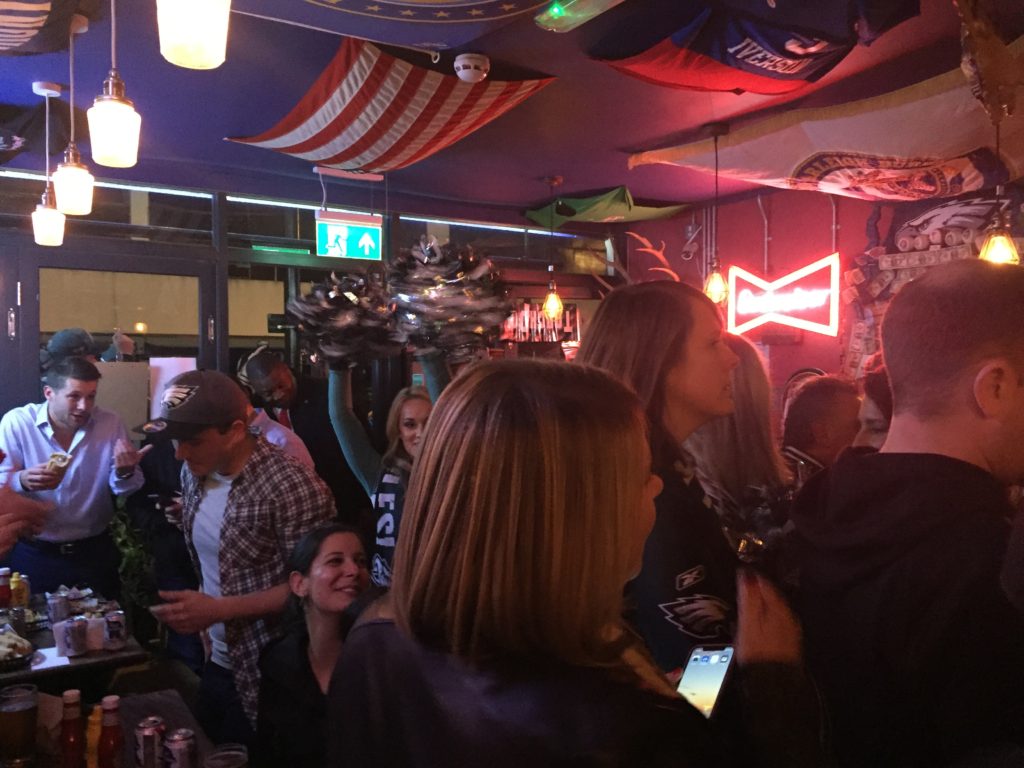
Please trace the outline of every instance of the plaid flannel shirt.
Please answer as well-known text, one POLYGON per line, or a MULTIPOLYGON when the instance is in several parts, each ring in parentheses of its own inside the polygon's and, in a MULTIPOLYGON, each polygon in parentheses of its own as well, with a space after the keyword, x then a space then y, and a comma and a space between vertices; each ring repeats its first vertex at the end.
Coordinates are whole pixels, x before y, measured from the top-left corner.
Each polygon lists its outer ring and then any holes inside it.
MULTIPOLYGON (((219 560, 221 591, 224 596, 239 596, 269 589, 287 582, 286 562, 297 541, 307 532, 333 520, 336 511, 331 493, 325 484, 314 472, 263 439, 258 437, 254 451, 230 488, 220 540, 219 560)), ((258 659, 261 651, 271 639, 275 616, 256 619, 238 619, 225 622, 226 638, 236 686, 247 715, 255 728, 259 685, 258 659)), ((182 470, 182 524, 194 568, 201 574, 198 556, 192 542, 193 527, 203 492, 204 478, 195 476, 185 464, 182 470)))

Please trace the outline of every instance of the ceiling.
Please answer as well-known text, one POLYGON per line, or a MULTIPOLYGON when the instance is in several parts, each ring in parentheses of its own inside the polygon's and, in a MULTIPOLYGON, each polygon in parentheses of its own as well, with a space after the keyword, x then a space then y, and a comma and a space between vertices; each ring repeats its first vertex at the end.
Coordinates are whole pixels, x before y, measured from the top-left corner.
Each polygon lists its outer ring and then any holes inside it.
MULTIPOLYGON (((860 45, 823 79, 787 97, 684 91, 649 84, 621 74, 587 55, 630 42, 638 23, 655 21, 666 35, 673 29, 668 18, 681 0, 630 0, 568 34, 541 31, 529 12, 457 49, 443 52, 438 68, 450 73, 455 52, 483 52, 492 59, 492 80, 547 75, 557 79, 518 107, 450 147, 407 168, 389 173, 386 184, 329 180, 329 203, 382 207, 386 195, 391 209, 464 216, 468 208, 492 220, 520 220, 521 211, 551 199, 545 176, 563 175, 562 195, 577 196, 627 184, 637 201, 674 203, 707 200, 714 190, 711 176, 664 164, 627 169, 627 154, 702 136, 701 127, 712 121, 740 122, 760 113, 801 105, 824 105, 880 93, 959 66, 959 18, 951 0, 921 0, 921 14, 899 25, 869 46, 860 45)), ((162 60, 158 48, 155 2, 121 2, 118 20, 118 66, 144 123, 139 164, 122 172, 104 168, 97 176, 294 199, 319 200, 320 188, 309 162, 223 140, 227 136, 253 136, 270 128, 291 109, 332 58, 346 29, 342 13, 333 34, 233 12, 226 64, 208 73, 181 69, 162 60)), ((38 103, 31 89, 32 80, 68 81, 67 53, 0 58, 0 103, 27 105, 38 103)), ((109 64, 110 23, 105 14, 76 44, 76 104, 82 109, 98 94, 109 64)), ((8 167, 42 169, 39 147, 16 157, 8 167)), ((397 55, 421 66, 432 67, 427 53, 393 48, 397 55)), ((722 195, 739 194, 753 187, 737 182, 722 182, 722 195)))

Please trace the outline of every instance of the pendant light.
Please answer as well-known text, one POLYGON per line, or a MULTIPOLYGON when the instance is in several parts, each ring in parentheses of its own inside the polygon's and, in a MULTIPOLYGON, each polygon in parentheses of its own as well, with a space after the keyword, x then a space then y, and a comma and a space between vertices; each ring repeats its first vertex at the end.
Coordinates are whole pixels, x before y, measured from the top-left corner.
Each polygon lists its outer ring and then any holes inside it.
POLYGON ((554 265, 549 263, 548 270, 550 276, 548 290, 547 294, 544 301, 542 311, 550 320, 559 320, 563 317, 564 305, 558 293, 554 277, 554 265))
POLYGON ((714 199, 709 226, 709 241, 711 245, 707 266, 707 273, 703 289, 704 293, 716 304, 723 304, 728 298, 729 292, 727 283, 722 273, 718 259, 717 236, 717 224, 719 193, 719 137, 728 133, 728 125, 718 121, 707 126, 714 139, 714 156, 715 162, 714 185, 714 199))
POLYGON ((184 68, 206 70, 218 68, 225 60, 231 0, 157 0, 158 23, 161 55, 170 63, 184 68))
MULTIPOLYGON (((548 291, 541 309, 545 316, 554 321, 562 318, 564 306, 558 293, 554 277, 555 268, 553 263, 549 263, 548 267, 549 279, 548 291)), ((554 188, 563 184, 563 176, 550 176, 545 179, 548 185, 552 197, 552 201, 549 211, 549 254, 554 246, 554 217, 558 206, 554 196, 554 188)))
POLYGON ((50 176, 50 158, 49 154, 50 144, 50 97, 59 97, 61 90, 59 85, 48 82, 38 81, 33 83, 33 92, 45 98, 45 138, 46 186, 40 202, 32 214, 33 231, 36 244, 44 246, 62 246, 64 237, 65 215, 56 209, 53 186, 50 176))
POLYGON ((116 51, 116 0, 111 0, 111 68, 103 84, 103 93, 94 100, 94 105, 87 112, 93 161, 98 164, 110 167, 125 168, 134 166, 137 161, 141 118, 134 108, 133 102, 125 97, 125 84, 121 79, 117 68, 116 51))
MULTIPOLYGON (((996 186, 996 209, 990 226, 986 233, 986 237, 979 254, 980 259, 995 263, 1012 264, 1020 264, 1020 257, 1013 238, 1009 228, 1008 215, 1003 214, 1001 200, 1004 190, 1001 184, 996 186)), ((1000 147, 1000 124, 996 122, 996 154, 997 160, 1001 160, 1000 147)))
POLYGON ((75 126, 76 120, 74 96, 74 35, 84 32, 89 28, 84 16, 74 15, 69 35, 69 109, 70 131, 69 142, 65 152, 63 161, 59 163, 53 178, 57 209, 64 214, 83 216, 91 213, 93 204, 94 178, 82 161, 75 140, 75 126))

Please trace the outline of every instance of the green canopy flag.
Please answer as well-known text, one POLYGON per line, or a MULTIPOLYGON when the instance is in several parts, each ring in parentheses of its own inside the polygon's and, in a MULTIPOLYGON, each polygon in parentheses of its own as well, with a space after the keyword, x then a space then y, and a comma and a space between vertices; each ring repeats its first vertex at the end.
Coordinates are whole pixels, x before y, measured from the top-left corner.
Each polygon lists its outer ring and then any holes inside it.
POLYGON ((630 222, 667 218, 677 214, 689 206, 677 205, 662 207, 640 206, 635 204, 632 196, 624 185, 597 196, 584 198, 558 197, 547 206, 526 212, 526 216, 538 225, 551 228, 558 228, 568 221, 605 223, 630 222))

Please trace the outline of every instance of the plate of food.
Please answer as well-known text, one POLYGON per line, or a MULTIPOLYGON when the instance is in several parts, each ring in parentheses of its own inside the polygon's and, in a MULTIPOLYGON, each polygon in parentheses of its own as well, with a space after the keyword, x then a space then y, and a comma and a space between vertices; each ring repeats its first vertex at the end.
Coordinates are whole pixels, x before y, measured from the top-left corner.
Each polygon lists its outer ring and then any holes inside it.
POLYGON ((31 666, 35 648, 31 642, 19 636, 8 624, 0 628, 0 673, 6 673, 24 670, 31 666))

